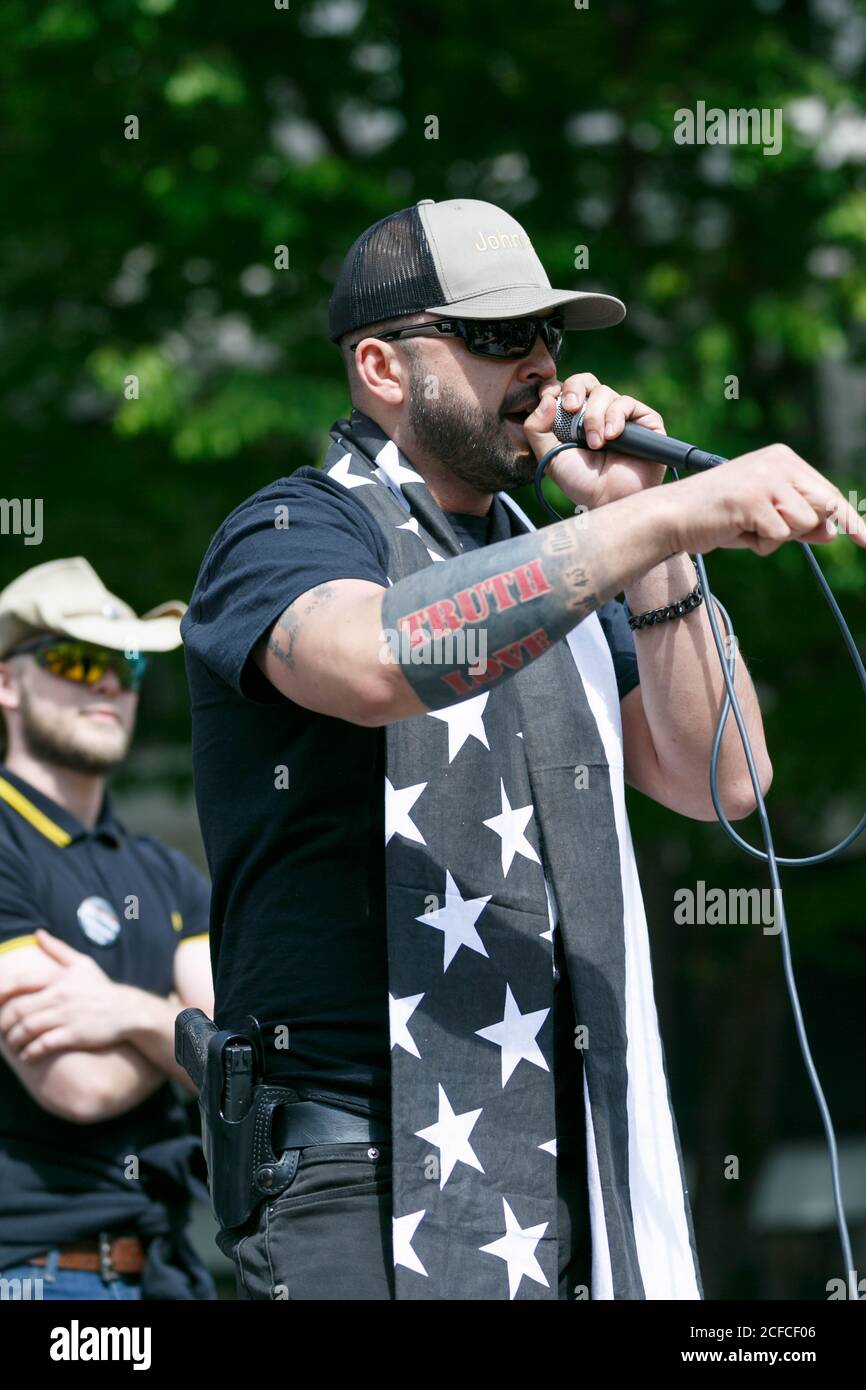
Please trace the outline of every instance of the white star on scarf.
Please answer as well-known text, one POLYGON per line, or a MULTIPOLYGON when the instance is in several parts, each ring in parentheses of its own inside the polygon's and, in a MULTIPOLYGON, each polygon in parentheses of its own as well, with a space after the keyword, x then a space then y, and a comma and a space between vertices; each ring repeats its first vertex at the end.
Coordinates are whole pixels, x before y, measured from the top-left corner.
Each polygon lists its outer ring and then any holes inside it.
MULTIPOLYGON (((396 529, 405 529, 410 531, 421 539, 419 531, 419 523, 417 518, 413 517, 397 526, 396 529)), ((425 545, 425 548, 433 561, 443 561, 445 557, 435 552, 425 545)))
POLYGON ((391 1047, 400 1046, 417 1058, 421 1058, 417 1045, 408 1030, 408 1022, 420 1002, 425 997, 423 992, 413 996, 408 996, 398 999, 389 993, 389 1010, 391 1047))
POLYGON ((506 985, 505 1012, 502 1022, 475 1031, 477 1035, 501 1047, 501 1061, 502 1087, 504 1087, 521 1060, 526 1060, 549 1072, 549 1067, 535 1039, 550 1011, 545 1009, 522 1015, 509 985, 506 985))
POLYGON ((427 1272, 413 1248, 411 1243, 417 1228, 427 1211, 421 1210, 399 1218, 392 1218, 392 1231, 393 1261, 394 1265, 401 1265, 428 1278, 427 1272))
POLYGON ((401 488, 403 484, 414 482, 422 483, 424 479, 413 469, 404 465, 400 461, 400 454, 397 446, 393 440, 388 440, 382 447, 376 456, 376 467, 374 471, 392 490, 396 491, 405 506, 407 499, 402 497, 401 488))
POLYGON ((488 953, 476 929, 475 924, 492 895, 464 901, 450 872, 446 870, 445 906, 419 916, 415 920, 441 931, 444 936, 444 957, 443 974, 447 969, 462 945, 488 958, 488 953))
POLYGON ((421 833, 408 814, 428 784, 424 782, 396 790, 386 776, 385 781, 386 798, 385 811, 385 844, 389 843, 394 834, 400 834, 406 839, 422 844, 427 844, 421 833))
POLYGON ((351 474, 349 468, 351 457, 351 453, 347 453, 328 470, 328 475, 349 489, 365 485, 374 485, 372 479, 351 474))
POLYGON ((538 855, 523 833, 534 813, 532 804, 522 808, 512 808, 504 787, 504 781, 500 779, 502 813, 482 822, 501 837, 501 857, 503 876, 507 876, 515 855, 519 854, 535 862, 540 863, 538 855))
POLYGON ((483 713, 489 697, 489 691, 438 711, 428 711, 428 717, 439 719, 447 724, 448 732, 448 760, 450 765, 469 737, 477 738, 489 752, 489 746, 483 722, 483 713))
POLYGON ((439 1083, 439 1114, 437 1123, 415 1133, 419 1137, 428 1141, 440 1150, 440 1191, 444 1187, 456 1164, 461 1161, 483 1173, 483 1168, 469 1142, 469 1136, 482 1112, 481 1108, 456 1115, 443 1088, 439 1083))
POLYGON ((502 1198, 506 1228, 506 1234, 498 1240, 478 1249, 483 1253, 489 1253, 507 1262, 510 1299, 514 1299, 524 1276, 549 1288, 549 1283, 535 1255, 535 1249, 547 1229, 548 1221, 522 1230, 506 1199, 502 1198))

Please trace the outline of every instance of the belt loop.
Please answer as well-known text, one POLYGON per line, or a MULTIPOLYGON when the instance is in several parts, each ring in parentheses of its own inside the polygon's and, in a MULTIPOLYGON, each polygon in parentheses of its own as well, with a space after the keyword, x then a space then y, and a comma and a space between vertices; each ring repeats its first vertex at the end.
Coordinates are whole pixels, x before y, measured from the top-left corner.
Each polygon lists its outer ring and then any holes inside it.
POLYGON ((111 1282, 119 1277, 112 1265, 111 1258, 111 1239, 108 1233, 100 1231, 99 1238, 100 1273, 104 1282, 111 1282))
POLYGON ((44 1277, 47 1281, 56 1282, 57 1274, 61 1252, 58 1247, 47 1252, 47 1259, 44 1277))

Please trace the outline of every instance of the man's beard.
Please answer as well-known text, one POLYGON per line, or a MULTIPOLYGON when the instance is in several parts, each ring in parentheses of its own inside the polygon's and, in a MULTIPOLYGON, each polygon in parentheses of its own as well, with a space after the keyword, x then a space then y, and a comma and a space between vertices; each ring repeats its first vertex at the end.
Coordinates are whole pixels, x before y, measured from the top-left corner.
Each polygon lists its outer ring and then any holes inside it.
POLYGON ((57 725, 56 716, 43 714, 38 705, 31 699, 26 690, 22 689, 19 709, 21 717, 21 733, 25 746, 32 757, 47 764, 89 775, 105 775, 124 760, 132 734, 124 732, 122 744, 117 744, 113 750, 90 748, 75 742, 73 736, 57 725))
POLYGON ((410 363, 409 396, 409 423, 419 444, 427 456, 446 466, 455 476, 481 493, 511 490, 532 482, 537 463, 527 440, 522 446, 515 442, 506 420, 497 412, 486 412, 478 405, 461 397, 447 384, 440 383, 438 397, 429 400, 425 394, 426 373, 421 362, 414 359, 410 363))

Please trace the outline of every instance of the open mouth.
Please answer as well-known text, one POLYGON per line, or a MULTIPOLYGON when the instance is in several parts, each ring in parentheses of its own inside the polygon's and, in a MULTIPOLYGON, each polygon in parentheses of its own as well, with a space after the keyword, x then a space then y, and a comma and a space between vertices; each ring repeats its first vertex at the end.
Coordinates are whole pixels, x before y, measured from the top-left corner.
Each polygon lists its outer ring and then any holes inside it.
POLYGON ((506 420, 521 427, 530 414, 533 413, 536 407, 534 405, 529 407, 525 407, 519 410, 508 412, 505 416, 506 420))

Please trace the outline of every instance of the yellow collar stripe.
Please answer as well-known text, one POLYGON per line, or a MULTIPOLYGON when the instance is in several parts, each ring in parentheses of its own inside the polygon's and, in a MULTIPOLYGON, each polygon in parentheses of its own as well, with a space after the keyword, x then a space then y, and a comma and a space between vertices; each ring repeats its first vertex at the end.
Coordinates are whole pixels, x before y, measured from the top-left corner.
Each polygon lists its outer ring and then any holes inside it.
POLYGON ((0 777, 0 798, 6 802, 40 833, 54 844, 63 847, 71 842, 71 835, 42 812, 16 788, 4 778, 0 777))

